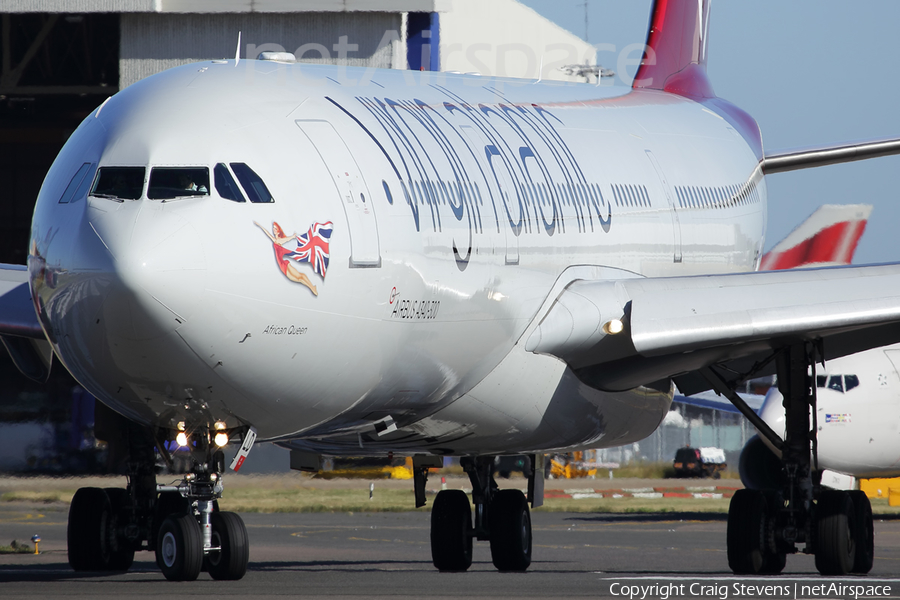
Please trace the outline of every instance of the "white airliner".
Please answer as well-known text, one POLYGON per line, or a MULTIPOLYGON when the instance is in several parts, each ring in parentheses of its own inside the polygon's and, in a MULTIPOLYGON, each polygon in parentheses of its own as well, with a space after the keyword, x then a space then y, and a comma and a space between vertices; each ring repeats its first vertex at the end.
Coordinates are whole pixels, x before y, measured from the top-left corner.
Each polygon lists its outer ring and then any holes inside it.
POLYGON ((257 437, 289 446, 295 467, 317 468, 320 455, 413 455, 417 504, 424 503, 424 474, 445 455, 460 455, 472 482, 474 509, 462 491, 442 491, 433 502, 431 535, 433 563, 443 571, 469 568, 473 539, 488 540, 498 570, 524 571, 533 555, 529 506, 542 502, 541 468, 529 476, 529 494, 498 489, 491 475, 494 454, 531 453, 538 466, 545 451, 615 446, 641 439, 655 429, 669 409, 675 383, 687 394, 712 387, 731 396, 738 381, 777 371, 789 408, 785 439, 768 431, 788 474, 782 491, 736 493, 729 515, 728 561, 738 574, 780 571, 786 552, 812 552, 822 573, 865 571, 860 506, 847 493, 822 491, 810 469, 808 364, 900 341, 900 265, 758 272, 766 223, 766 173, 900 153, 900 140, 885 140, 774 154, 764 152, 755 120, 715 94, 706 74, 708 0, 655 2, 646 57, 631 88, 295 64, 280 59, 211 61, 172 69, 129 86, 96 109, 73 134, 48 172, 36 204, 27 270, 5 267, 0 334, 23 370, 39 376, 51 352, 109 410, 98 412, 96 428, 129 473, 128 492, 79 489, 69 511, 69 561, 76 570, 125 569, 137 550, 153 550, 167 579, 194 579, 204 567, 216 579, 240 578, 248 565, 248 533, 236 515, 215 510, 225 468, 221 445, 241 441, 237 467, 257 437), (192 449, 194 469, 178 486, 156 487, 153 454, 174 439, 192 449))
MULTIPOLYGON (((816 368, 816 402, 817 457, 819 467, 859 478, 900 476, 900 354, 900 345, 891 345, 836 359, 816 368)), ((741 457, 741 477, 746 486, 761 489, 774 487, 778 479, 778 468, 772 469, 773 463, 761 440, 753 437, 741 457)), ((774 387, 766 396, 758 414, 775 432, 784 431, 783 395, 774 387)))

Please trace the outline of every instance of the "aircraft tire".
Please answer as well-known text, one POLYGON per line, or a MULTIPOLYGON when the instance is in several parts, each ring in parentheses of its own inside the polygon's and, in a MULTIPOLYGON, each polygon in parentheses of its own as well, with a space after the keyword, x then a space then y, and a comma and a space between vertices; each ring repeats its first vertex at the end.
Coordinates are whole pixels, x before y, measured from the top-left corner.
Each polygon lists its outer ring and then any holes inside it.
POLYGON ((244 522, 237 513, 227 512, 216 512, 211 515, 212 537, 212 545, 220 547, 220 551, 211 553, 204 558, 205 569, 214 580, 239 580, 245 575, 249 559, 249 538, 244 522))
POLYGON ((115 532, 118 528, 118 517, 122 508, 128 505, 130 498, 128 490, 120 488, 108 488, 104 490, 110 502, 110 513, 108 537, 110 550, 107 569, 111 571, 127 571, 134 562, 134 548, 120 544, 115 532))
MULTIPOLYGON (((189 514, 191 503, 178 492, 160 492, 158 496, 154 513, 152 528, 153 533, 152 548, 157 548, 157 537, 163 522, 167 517, 174 516, 179 516, 189 514)), ((162 569, 162 563, 158 552, 156 558, 157 565, 162 569)))
POLYGON ((816 518, 816 528, 815 561, 817 570, 823 575, 836 576, 846 575, 854 567, 856 552, 854 534, 856 529, 853 505, 849 494, 841 491, 825 490, 821 495, 817 503, 816 518))
POLYGON ((768 528, 782 503, 781 497, 779 493, 772 491, 763 492, 766 502, 766 528, 764 541, 769 542, 764 547, 764 561, 760 573, 768 575, 776 575, 781 574, 786 565, 786 552, 780 551, 773 551, 773 547, 775 546, 774 539, 770 539, 770 535, 774 538, 773 532, 768 528))
POLYGON ((761 573, 765 565, 767 556, 766 545, 766 502, 764 494, 756 490, 742 489, 735 492, 729 507, 727 529, 727 553, 729 566, 735 574, 746 574, 755 575, 761 573))
POLYGON ((493 565, 500 571, 525 571, 530 566, 532 553, 532 531, 529 508, 524 494, 519 490, 501 490, 496 492, 489 506, 490 546, 493 565))
POLYGON ((782 573, 786 565, 786 553, 782 552, 773 553, 769 552, 765 554, 763 566, 760 571, 760 574, 771 575, 777 575, 782 573))
POLYGON ((192 515, 182 515, 177 517, 173 515, 164 519, 157 537, 157 560, 166 579, 170 581, 195 581, 200 572, 203 560, 203 554, 200 527, 192 515))
POLYGON ((436 497, 433 505, 431 517, 431 547, 434 566, 441 571, 465 571, 471 566, 473 545, 471 507, 468 497, 462 490, 442 490, 436 497))
POLYGON ((854 510, 856 527, 854 533, 856 554, 851 572, 858 574, 866 574, 872 570, 874 559, 874 531, 872 510, 870 502, 865 492, 858 490, 849 492, 854 510))
POLYGON ((75 571, 98 571, 107 569, 109 562, 108 528, 110 513, 110 501, 105 491, 99 488, 79 488, 75 494, 70 505, 67 528, 68 563, 75 571))

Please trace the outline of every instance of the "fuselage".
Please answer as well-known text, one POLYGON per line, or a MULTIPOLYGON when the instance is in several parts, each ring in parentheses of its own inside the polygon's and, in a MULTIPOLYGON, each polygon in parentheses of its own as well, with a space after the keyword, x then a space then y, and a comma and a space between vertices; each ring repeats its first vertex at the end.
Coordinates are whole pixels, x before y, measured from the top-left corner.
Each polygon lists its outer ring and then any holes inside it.
POLYGON ((435 451, 450 453, 619 445, 652 433, 668 409, 672 391, 643 388, 608 394, 584 385, 559 359, 524 351, 521 341, 555 287, 585 276, 619 278, 750 271, 756 269, 765 237, 766 191, 758 154, 727 110, 664 92, 451 75, 243 61, 214 61, 172 69, 131 86, 103 103, 74 133, 46 177, 35 209, 29 262, 32 290, 45 331, 62 363, 99 399, 131 419, 172 429, 180 422, 255 426, 261 437, 328 452, 435 451), (188 171, 208 178, 190 193, 158 193, 165 178, 188 171), (117 197, 110 182, 125 168, 144 168, 132 198, 117 197))

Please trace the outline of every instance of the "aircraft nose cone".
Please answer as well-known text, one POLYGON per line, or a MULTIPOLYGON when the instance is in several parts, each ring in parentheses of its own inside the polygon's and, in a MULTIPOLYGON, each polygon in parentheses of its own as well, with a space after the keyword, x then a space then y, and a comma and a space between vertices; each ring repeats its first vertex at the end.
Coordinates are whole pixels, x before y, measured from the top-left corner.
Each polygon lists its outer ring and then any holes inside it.
POLYGON ((91 220, 92 226, 112 255, 115 275, 119 285, 113 286, 104 303, 104 315, 108 332, 117 337, 130 340, 146 340, 170 333, 190 319, 199 305, 205 286, 206 260, 198 235, 193 225, 179 215, 166 210, 164 205, 141 206, 129 221, 127 215, 110 212, 91 220))
POLYGON ((783 405, 783 397, 776 387, 772 387, 768 392, 762 406, 760 408, 759 415, 769 426, 774 431, 783 436, 785 424, 785 411, 783 405))

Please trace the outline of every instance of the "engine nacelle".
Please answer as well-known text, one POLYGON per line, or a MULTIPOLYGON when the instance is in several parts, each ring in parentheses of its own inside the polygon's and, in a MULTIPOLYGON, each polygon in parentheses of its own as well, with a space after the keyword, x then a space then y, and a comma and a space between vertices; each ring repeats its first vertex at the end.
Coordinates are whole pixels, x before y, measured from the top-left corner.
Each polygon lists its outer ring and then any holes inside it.
POLYGON ((747 443, 741 453, 739 461, 739 472, 741 480, 746 488, 757 490, 780 490, 783 486, 783 473, 780 460, 769 448, 758 435, 754 435, 747 443))

